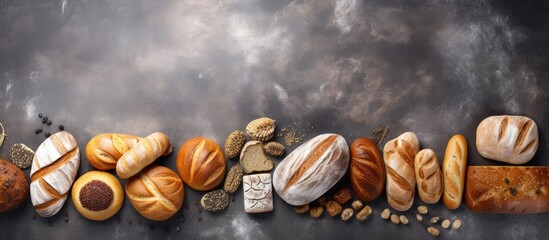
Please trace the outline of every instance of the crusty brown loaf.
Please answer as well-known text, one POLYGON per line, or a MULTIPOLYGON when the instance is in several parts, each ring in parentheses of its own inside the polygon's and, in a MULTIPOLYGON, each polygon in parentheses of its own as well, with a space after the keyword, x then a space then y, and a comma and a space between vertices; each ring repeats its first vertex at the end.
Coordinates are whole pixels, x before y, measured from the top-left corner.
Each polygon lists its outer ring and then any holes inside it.
POLYGON ((522 214, 549 212, 549 167, 509 166, 469 166, 467 169, 467 178, 465 192, 465 202, 467 207, 472 211, 490 213, 499 213, 522 214))
POLYGON ((439 201, 443 191, 443 182, 441 169, 439 164, 438 159, 434 151, 430 149, 423 149, 416 155, 414 164, 415 168, 415 172, 419 195, 422 201, 429 204, 433 204, 439 201))
POLYGON ((163 155, 171 153, 172 149, 168 136, 161 132, 156 132, 140 140, 138 144, 137 144, 128 151, 122 155, 118 161, 116 167, 117 175, 121 178, 126 179, 134 175, 163 155))
POLYGON ((182 144, 178 153, 176 163, 179 175, 184 182, 192 188, 196 190, 203 191, 211 190, 221 183, 225 175, 226 167, 226 160, 221 149, 217 143, 205 137, 195 137, 182 144))
POLYGON ((386 143, 384 147, 384 161, 386 165, 387 180, 386 185, 386 192, 389 205, 397 211, 405 211, 409 209, 413 203, 414 199, 416 185, 414 167, 414 159, 419 150, 419 141, 414 133, 410 132, 406 132, 394 139, 386 143))
POLYGON ((68 193, 74 181, 80 165, 80 154, 76 139, 68 132, 62 131, 52 135, 39 145, 35 153, 31 169, 30 197, 36 212, 43 217, 50 217, 56 214, 62 207, 67 199, 68 193))
POLYGON ((0 213, 10 211, 15 209, 21 205, 25 200, 29 193, 29 184, 25 175, 17 166, 3 159, 0 159, 0 213))
POLYGON ((386 179, 385 166, 382 156, 374 142, 367 138, 358 138, 350 145, 350 177, 353 190, 358 199, 365 201, 373 201, 382 193, 385 186, 385 177, 386 179))
POLYGON ((102 170, 108 170, 116 168, 116 164, 119 158, 125 153, 135 146, 142 138, 136 136, 123 134, 107 133, 103 133, 105 134, 100 134, 94 137, 87 143, 86 150, 86 157, 89 163, 96 168, 102 170))
POLYGON ((480 155, 489 159, 505 162, 512 164, 523 164, 531 160, 538 148, 539 140, 537 125, 532 119, 524 116, 515 116, 503 115, 501 116, 492 116, 487 118, 482 121, 477 128, 476 137, 476 145, 480 155))
POLYGON ((121 184, 115 176, 109 173, 101 171, 89 171, 76 180, 73 186, 71 193, 72 201, 77 211, 85 217, 85 218, 96 221, 102 221, 111 217, 119 211, 123 203, 124 197, 124 193, 121 184), (97 199, 109 194, 105 194, 100 190, 104 190, 95 186, 91 187, 87 187, 88 184, 97 182, 98 181, 107 186, 112 191, 110 197, 111 198, 97 199), (108 206, 104 209, 94 209, 100 201, 108 202, 110 200, 110 205, 104 204, 104 206, 108 206), (83 191, 90 195, 88 196, 81 195, 83 188, 88 188, 92 190, 83 191), (84 204, 80 199, 91 198, 93 199, 84 200, 84 204), (104 196, 97 196, 102 195, 104 196))
POLYGON ((183 182, 175 172, 166 167, 155 165, 151 165, 143 170, 138 174, 127 180, 125 189, 128 198, 135 209, 143 216, 148 219, 158 221, 166 220, 178 212, 182 205, 185 195, 183 182))
POLYGON ((443 195, 443 202, 446 207, 451 210, 456 209, 460 206, 462 199, 466 171, 468 150, 467 146, 467 142, 464 136, 456 133, 448 142, 442 167, 444 188, 443 195))

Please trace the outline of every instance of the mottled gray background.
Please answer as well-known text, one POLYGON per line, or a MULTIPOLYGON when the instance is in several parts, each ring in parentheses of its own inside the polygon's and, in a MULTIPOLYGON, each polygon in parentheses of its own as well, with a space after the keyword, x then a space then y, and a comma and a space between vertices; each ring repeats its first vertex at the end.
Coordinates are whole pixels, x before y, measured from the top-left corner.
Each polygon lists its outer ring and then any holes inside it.
MULTIPOLYGON (((537 123, 540 133, 539 150, 529 165, 549 165, 547 144, 549 124, 548 94, 549 4, 545 1, 392 1, 361 1, 357 0, 313 1, 238 0, 150 1, 60 0, 56 1, 2 0, 0 4, 0 119, 8 134, 0 155, 7 159, 10 144, 22 142, 35 149, 45 137, 34 135, 34 129, 41 126, 37 114, 42 112, 74 134, 82 150, 92 136, 105 132, 128 133, 143 136, 155 131, 167 132, 176 148, 190 137, 204 135, 221 143, 233 129, 243 129, 249 120, 267 115, 277 120, 278 126, 298 122, 307 139, 324 132, 341 133, 350 144, 357 136, 366 136, 380 123, 390 126, 389 139, 405 131, 416 132, 424 148, 433 148, 442 160, 446 143, 452 134, 461 133, 467 137, 470 149, 469 162, 473 165, 499 164, 479 156, 474 145, 475 126, 486 116, 501 114, 517 114, 529 116, 537 123)), ((429 238, 424 225, 412 220, 408 226, 396 226, 379 219, 379 211, 388 206, 384 196, 373 202, 374 216, 362 223, 357 221, 346 222, 326 216, 318 219, 298 215, 276 195, 274 212, 261 215, 245 214, 240 189, 228 209, 220 214, 198 213, 194 202, 200 199, 201 194, 187 187, 185 208, 173 218, 164 222, 151 222, 139 216, 127 201, 119 213, 120 221, 91 222, 80 217, 69 199, 59 214, 51 219, 32 219, 34 211, 29 200, 18 210, 0 215, 0 238, 5 239, 193 239, 197 238, 270 239, 306 238, 311 239, 356 238, 415 239, 429 238), (64 223, 65 212, 70 222, 64 223)), ((440 239, 543 239, 549 234, 547 214, 525 215, 488 215, 471 213, 462 205, 457 211, 448 211, 440 203, 430 207, 433 214, 446 218, 461 218, 464 224, 460 230, 443 230, 440 239)), ((158 161, 174 170, 176 153, 158 161)), ((79 175, 92 169, 83 156, 79 175)), ((345 177, 337 187, 350 184, 345 177)), ((415 210, 405 214, 411 219, 415 210)))

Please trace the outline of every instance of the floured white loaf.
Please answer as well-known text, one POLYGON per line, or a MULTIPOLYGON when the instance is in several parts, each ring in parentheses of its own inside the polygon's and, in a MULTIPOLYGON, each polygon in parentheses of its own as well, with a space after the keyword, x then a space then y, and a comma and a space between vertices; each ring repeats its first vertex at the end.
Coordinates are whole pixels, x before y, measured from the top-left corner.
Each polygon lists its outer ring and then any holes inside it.
POLYGON ((523 116, 514 116, 504 115, 502 116, 492 116, 485 119, 479 124, 476 134, 476 145, 479 152, 483 157, 490 159, 513 164, 523 164, 531 160, 537 150, 538 144, 538 131, 536 123, 530 118, 523 116))
POLYGON ((32 203, 37 213, 43 217, 49 217, 55 215, 62 207, 65 202, 69 191, 75 179, 80 163, 80 155, 76 140, 70 133, 62 131, 52 135, 43 142, 38 148, 35 153, 31 169, 31 176, 30 193, 32 203))
POLYGON ((347 170, 349 162, 349 151, 348 146, 345 140, 342 136, 335 134, 322 134, 308 141, 301 145, 289 154, 276 168, 273 174, 273 184, 276 191, 283 200, 292 205, 301 205, 309 203, 320 197, 338 182, 343 177, 347 170))
POLYGON ((409 209, 413 203, 414 199, 416 183, 414 162, 416 154, 418 153, 420 145, 417 136, 411 132, 407 132, 402 134, 398 137, 386 143, 384 147, 384 161, 386 165, 386 192, 389 205, 397 211, 405 211, 409 209))

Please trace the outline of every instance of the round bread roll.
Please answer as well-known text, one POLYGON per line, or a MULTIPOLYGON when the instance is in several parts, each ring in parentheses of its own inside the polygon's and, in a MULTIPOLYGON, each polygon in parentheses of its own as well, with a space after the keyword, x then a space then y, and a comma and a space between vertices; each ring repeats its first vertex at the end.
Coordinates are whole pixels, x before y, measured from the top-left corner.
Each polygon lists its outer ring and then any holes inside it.
POLYGON ((108 170, 115 169, 118 161, 122 156, 125 153, 135 146, 141 139, 140 137, 124 134, 106 133, 104 134, 100 134, 92 138, 86 145, 86 158, 91 165, 100 170, 108 170))
POLYGON ((24 173, 15 165, 3 159, 0 159, 0 213, 7 212, 15 209, 21 205, 25 200, 29 193, 29 184, 27 179, 24 173))
POLYGON ((185 194, 184 189, 184 184, 176 173, 169 168, 157 165, 151 165, 127 180, 126 185, 126 193, 128 198, 135 209, 144 217, 151 220, 160 221, 166 220, 179 211, 183 203, 185 194))
POLYGON ((196 190, 203 191, 211 190, 221 183, 225 175, 226 167, 226 160, 221 149, 218 144, 211 140, 203 137, 195 137, 182 144, 177 156, 177 161, 176 163, 179 174, 184 182, 192 188, 196 190))
POLYGON ((80 177, 74 184, 72 191, 72 200, 77 211, 86 218, 95 221, 102 221, 111 217, 119 211, 123 203, 124 195, 121 184, 116 177, 109 173, 101 171, 89 171, 80 177))

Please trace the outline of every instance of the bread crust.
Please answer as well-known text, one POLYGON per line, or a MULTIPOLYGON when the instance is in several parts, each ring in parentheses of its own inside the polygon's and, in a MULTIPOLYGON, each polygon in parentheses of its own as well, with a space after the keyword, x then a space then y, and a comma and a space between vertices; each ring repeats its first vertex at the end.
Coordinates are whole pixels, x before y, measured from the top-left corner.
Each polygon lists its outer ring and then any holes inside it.
POLYGON ((72 201, 76 209, 81 215, 90 220, 98 221, 102 221, 107 219, 111 217, 119 211, 123 203, 124 197, 124 193, 121 185, 117 178, 113 175, 109 173, 101 171, 89 171, 83 175, 75 182, 71 192, 72 201), (83 187, 94 180, 100 181, 106 184, 112 190, 113 194, 113 198, 111 203, 108 208, 103 210, 97 211, 93 211, 88 209, 84 207, 80 200, 80 194, 83 187))
POLYGON ((373 201, 384 191, 386 177, 385 166, 382 156, 376 144, 371 140, 367 138, 358 138, 350 145, 350 178, 353 190, 358 199, 365 201, 373 201))
POLYGON ((466 170, 468 151, 467 142, 464 136, 460 134, 455 134, 448 142, 442 167, 444 187, 443 196, 443 202, 446 207, 451 210, 457 209, 460 205, 462 200, 466 170))
POLYGON ((443 182, 442 173, 436 153, 430 149, 423 149, 416 155, 415 160, 414 166, 418 192, 420 197, 422 201, 428 204, 433 204, 439 201, 441 196, 443 192, 443 182))
POLYGON ((219 145, 214 141, 204 137, 195 137, 182 144, 178 153, 176 163, 178 173, 182 180, 193 189, 200 191, 207 191, 212 189, 221 183, 225 175, 226 169, 226 159, 219 145))

